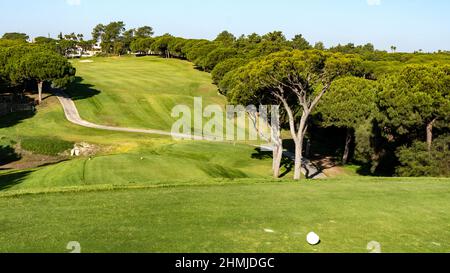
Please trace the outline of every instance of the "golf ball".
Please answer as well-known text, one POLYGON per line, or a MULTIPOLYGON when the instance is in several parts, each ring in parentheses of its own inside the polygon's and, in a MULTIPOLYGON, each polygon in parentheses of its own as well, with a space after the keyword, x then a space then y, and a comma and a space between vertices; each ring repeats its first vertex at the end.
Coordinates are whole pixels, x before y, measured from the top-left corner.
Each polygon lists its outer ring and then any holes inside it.
POLYGON ((307 242, 311 245, 315 245, 319 244, 320 241, 320 237, 315 233, 314 232, 310 232, 307 236, 307 242))

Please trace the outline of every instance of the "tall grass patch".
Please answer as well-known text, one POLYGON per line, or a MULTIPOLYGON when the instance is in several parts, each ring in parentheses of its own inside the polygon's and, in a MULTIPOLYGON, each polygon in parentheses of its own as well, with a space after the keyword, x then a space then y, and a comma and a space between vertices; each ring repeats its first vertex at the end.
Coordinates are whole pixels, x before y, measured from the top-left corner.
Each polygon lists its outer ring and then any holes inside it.
POLYGON ((26 137, 21 140, 21 148, 27 151, 37 154, 45 155, 54 156, 58 155, 73 148, 74 144, 75 143, 56 138, 44 137, 26 137))

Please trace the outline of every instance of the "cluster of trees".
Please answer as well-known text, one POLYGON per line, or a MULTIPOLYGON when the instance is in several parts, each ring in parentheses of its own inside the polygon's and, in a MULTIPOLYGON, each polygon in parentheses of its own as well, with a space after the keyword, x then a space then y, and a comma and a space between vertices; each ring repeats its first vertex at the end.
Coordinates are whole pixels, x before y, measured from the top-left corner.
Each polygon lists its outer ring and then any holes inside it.
POLYGON ((60 33, 56 39, 51 38, 42 36, 34 38, 34 43, 41 46, 60 54, 61 55, 66 57, 70 57, 76 55, 80 55, 92 49, 96 42, 92 40, 85 40, 83 34, 77 34, 73 33, 67 34, 60 33))
MULTIPOLYGON (((172 57, 186 59, 194 63, 198 69, 211 72, 214 83, 218 85, 220 91, 234 104, 266 104, 279 105, 283 113, 282 128, 290 131, 296 147, 295 178, 299 180, 305 139, 315 141, 309 131, 318 128, 340 128, 344 137, 340 154, 343 164, 354 162, 364 165, 371 174, 393 174, 413 176, 426 175, 450 175, 449 131, 450 127, 450 59, 447 53, 423 54, 390 53, 376 50, 372 44, 357 46, 353 44, 340 45, 327 49, 321 41, 312 46, 301 34, 288 41, 282 32, 275 31, 261 36, 257 34, 237 37, 225 30, 213 40, 184 39, 167 34, 153 38, 138 38, 130 45, 133 52, 159 55, 168 58, 172 57)), ((279 135, 274 152, 274 176, 278 176, 284 142, 279 135)))
MULTIPOLYGON (((128 53, 131 49, 136 40, 141 39, 147 39, 153 36, 154 32, 152 27, 148 26, 139 27, 126 30, 124 22, 119 21, 117 22, 112 22, 106 25, 102 24, 97 25, 92 32, 93 41, 96 43, 100 43, 103 52, 107 54, 111 54, 120 55, 128 53)), ((132 48, 136 49, 134 44, 132 48)))
POLYGON ((64 87, 70 83, 73 79, 76 71, 66 58, 45 46, 28 43, 21 39, 10 40, 4 39, 0 39, 0 82, 4 88, 14 92, 20 93, 32 90, 26 90, 29 86, 33 85, 37 87, 39 104, 42 100, 42 94, 44 83, 49 83, 58 88, 64 87))
POLYGON ((25 42, 29 40, 29 36, 28 35, 24 33, 13 32, 11 33, 6 33, 2 36, 2 40, 19 41, 25 42))
POLYGON ((365 165, 371 173, 390 174, 394 173, 404 176, 437 176, 450 175, 450 141, 449 137, 450 127, 450 65, 437 63, 429 65, 419 64, 405 65, 400 71, 383 75, 375 79, 359 79, 352 77, 343 78, 333 83, 330 93, 326 95, 318 108, 316 120, 323 126, 332 126, 345 129, 347 134, 343 156, 343 163, 347 163, 352 151, 354 160, 365 165))

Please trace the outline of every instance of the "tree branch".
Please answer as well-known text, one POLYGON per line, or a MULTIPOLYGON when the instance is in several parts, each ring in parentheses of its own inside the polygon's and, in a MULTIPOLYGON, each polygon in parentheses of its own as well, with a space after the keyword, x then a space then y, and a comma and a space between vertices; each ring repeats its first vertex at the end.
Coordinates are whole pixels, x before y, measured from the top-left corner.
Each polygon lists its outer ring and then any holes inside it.
POLYGON ((297 136, 295 122, 295 118, 292 109, 289 105, 287 101, 282 94, 285 92, 281 86, 278 86, 278 89, 280 92, 281 93, 273 92, 274 96, 280 100, 284 106, 289 118, 289 120, 290 130, 293 138, 297 140, 297 136))
POLYGON ((317 97, 315 98, 311 104, 310 108, 309 106, 309 111, 312 112, 323 96, 329 89, 331 85, 331 83, 326 83, 324 87, 317 97))

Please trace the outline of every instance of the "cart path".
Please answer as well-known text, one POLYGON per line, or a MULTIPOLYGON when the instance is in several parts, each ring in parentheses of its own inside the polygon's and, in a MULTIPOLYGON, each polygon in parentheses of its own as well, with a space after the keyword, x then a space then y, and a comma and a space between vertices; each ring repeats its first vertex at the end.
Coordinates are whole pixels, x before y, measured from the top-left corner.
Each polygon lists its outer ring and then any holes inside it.
POLYGON ((177 134, 160 130, 146 129, 137 129, 131 128, 117 127, 102 125, 95 124, 84 120, 80 117, 79 113, 75 104, 68 94, 60 90, 58 90, 54 93, 60 102, 63 108, 66 117, 68 121, 74 124, 85 127, 95 129, 112 131, 123 132, 137 133, 150 134, 157 135, 170 136, 178 138, 185 138, 199 140, 206 140, 206 138, 191 135, 177 134))

